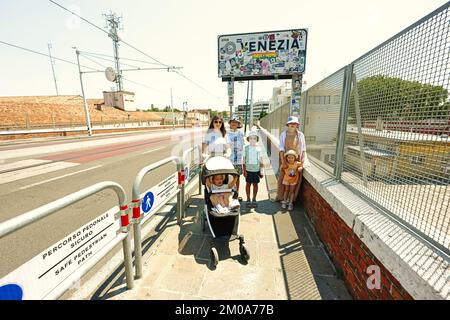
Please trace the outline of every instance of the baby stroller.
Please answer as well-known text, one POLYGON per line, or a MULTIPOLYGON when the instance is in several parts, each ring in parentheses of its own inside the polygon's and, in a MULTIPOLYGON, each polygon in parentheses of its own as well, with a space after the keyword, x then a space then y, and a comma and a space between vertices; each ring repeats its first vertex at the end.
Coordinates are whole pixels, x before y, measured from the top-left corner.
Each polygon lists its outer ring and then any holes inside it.
MULTIPOLYGON (((202 168, 202 183, 205 187, 204 192, 205 205, 202 219, 202 224, 203 232, 205 229, 205 220, 208 225, 214 240, 211 241, 210 256, 211 262, 214 267, 218 265, 219 259, 218 252, 216 248, 216 241, 223 241, 230 242, 235 240, 239 240, 239 248, 241 257, 246 263, 250 258, 249 252, 245 245, 244 237, 238 234, 239 230, 240 214, 240 208, 232 210, 225 214, 216 212, 213 208, 210 198, 214 191, 210 190, 206 183, 206 179, 211 176, 220 174, 225 175, 224 185, 229 183, 233 177, 238 175, 233 165, 229 159, 221 156, 218 156, 207 159, 202 168)), ((237 191, 230 189, 226 190, 221 190, 218 192, 232 192, 233 198, 237 198, 237 191)))

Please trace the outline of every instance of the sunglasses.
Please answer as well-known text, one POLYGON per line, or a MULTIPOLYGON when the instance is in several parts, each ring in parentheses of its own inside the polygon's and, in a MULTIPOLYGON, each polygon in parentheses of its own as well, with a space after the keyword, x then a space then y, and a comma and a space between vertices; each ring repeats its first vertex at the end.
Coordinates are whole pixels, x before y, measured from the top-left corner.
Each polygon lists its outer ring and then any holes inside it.
POLYGON ((221 124, 222 122, 223 121, 215 120, 214 123, 217 124, 221 124))

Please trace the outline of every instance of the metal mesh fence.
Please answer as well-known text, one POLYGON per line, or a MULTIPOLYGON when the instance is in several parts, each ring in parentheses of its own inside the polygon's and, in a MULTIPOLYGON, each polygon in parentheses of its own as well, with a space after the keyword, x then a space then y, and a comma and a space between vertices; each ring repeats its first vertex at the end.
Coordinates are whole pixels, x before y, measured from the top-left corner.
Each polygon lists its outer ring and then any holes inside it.
MULTIPOLYGON (((302 93, 301 122, 307 145, 308 155, 335 173, 342 182, 354 191, 383 209, 392 216, 450 254, 450 101, 449 97, 450 83, 450 10, 448 3, 347 66, 328 77, 302 93)), ((261 120, 263 128, 284 130, 284 122, 288 115, 276 110, 261 120)))
POLYGON ((353 63, 353 76, 348 109, 348 118, 345 143, 342 180, 439 243, 449 249, 450 193, 450 142, 448 137, 450 124, 450 104, 449 100, 450 76, 450 12, 449 7, 419 22, 353 63))
POLYGON ((344 77, 345 69, 342 69, 310 88, 302 101, 301 109, 303 110, 304 128, 305 141, 307 145, 308 155, 314 158, 321 163, 327 165, 324 167, 333 173, 335 165, 336 144, 337 140, 341 105, 341 98, 344 82, 344 77))

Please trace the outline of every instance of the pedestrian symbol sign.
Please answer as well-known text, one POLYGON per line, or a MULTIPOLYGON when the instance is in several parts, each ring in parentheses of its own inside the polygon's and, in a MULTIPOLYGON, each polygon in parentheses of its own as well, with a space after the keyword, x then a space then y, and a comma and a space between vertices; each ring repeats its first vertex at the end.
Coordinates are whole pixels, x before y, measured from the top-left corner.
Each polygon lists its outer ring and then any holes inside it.
POLYGON ((153 206, 154 200, 154 195, 152 192, 147 192, 142 200, 141 209, 144 214, 149 212, 153 206))

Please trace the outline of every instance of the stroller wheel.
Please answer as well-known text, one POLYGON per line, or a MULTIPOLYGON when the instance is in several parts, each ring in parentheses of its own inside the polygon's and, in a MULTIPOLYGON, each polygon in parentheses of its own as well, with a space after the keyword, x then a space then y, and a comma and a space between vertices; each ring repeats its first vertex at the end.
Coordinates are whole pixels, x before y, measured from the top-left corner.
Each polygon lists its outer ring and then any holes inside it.
POLYGON ((213 266, 216 267, 218 265, 219 259, 218 252, 216 248, 212 247, 210 251, 210 259, 213 266))
POLYGON ((250 261, 250 254, 248 250, 245 246, 246 245, 241 244, 239 247, 240 254, 243 259, 247 262, 249 259, 250 261))

